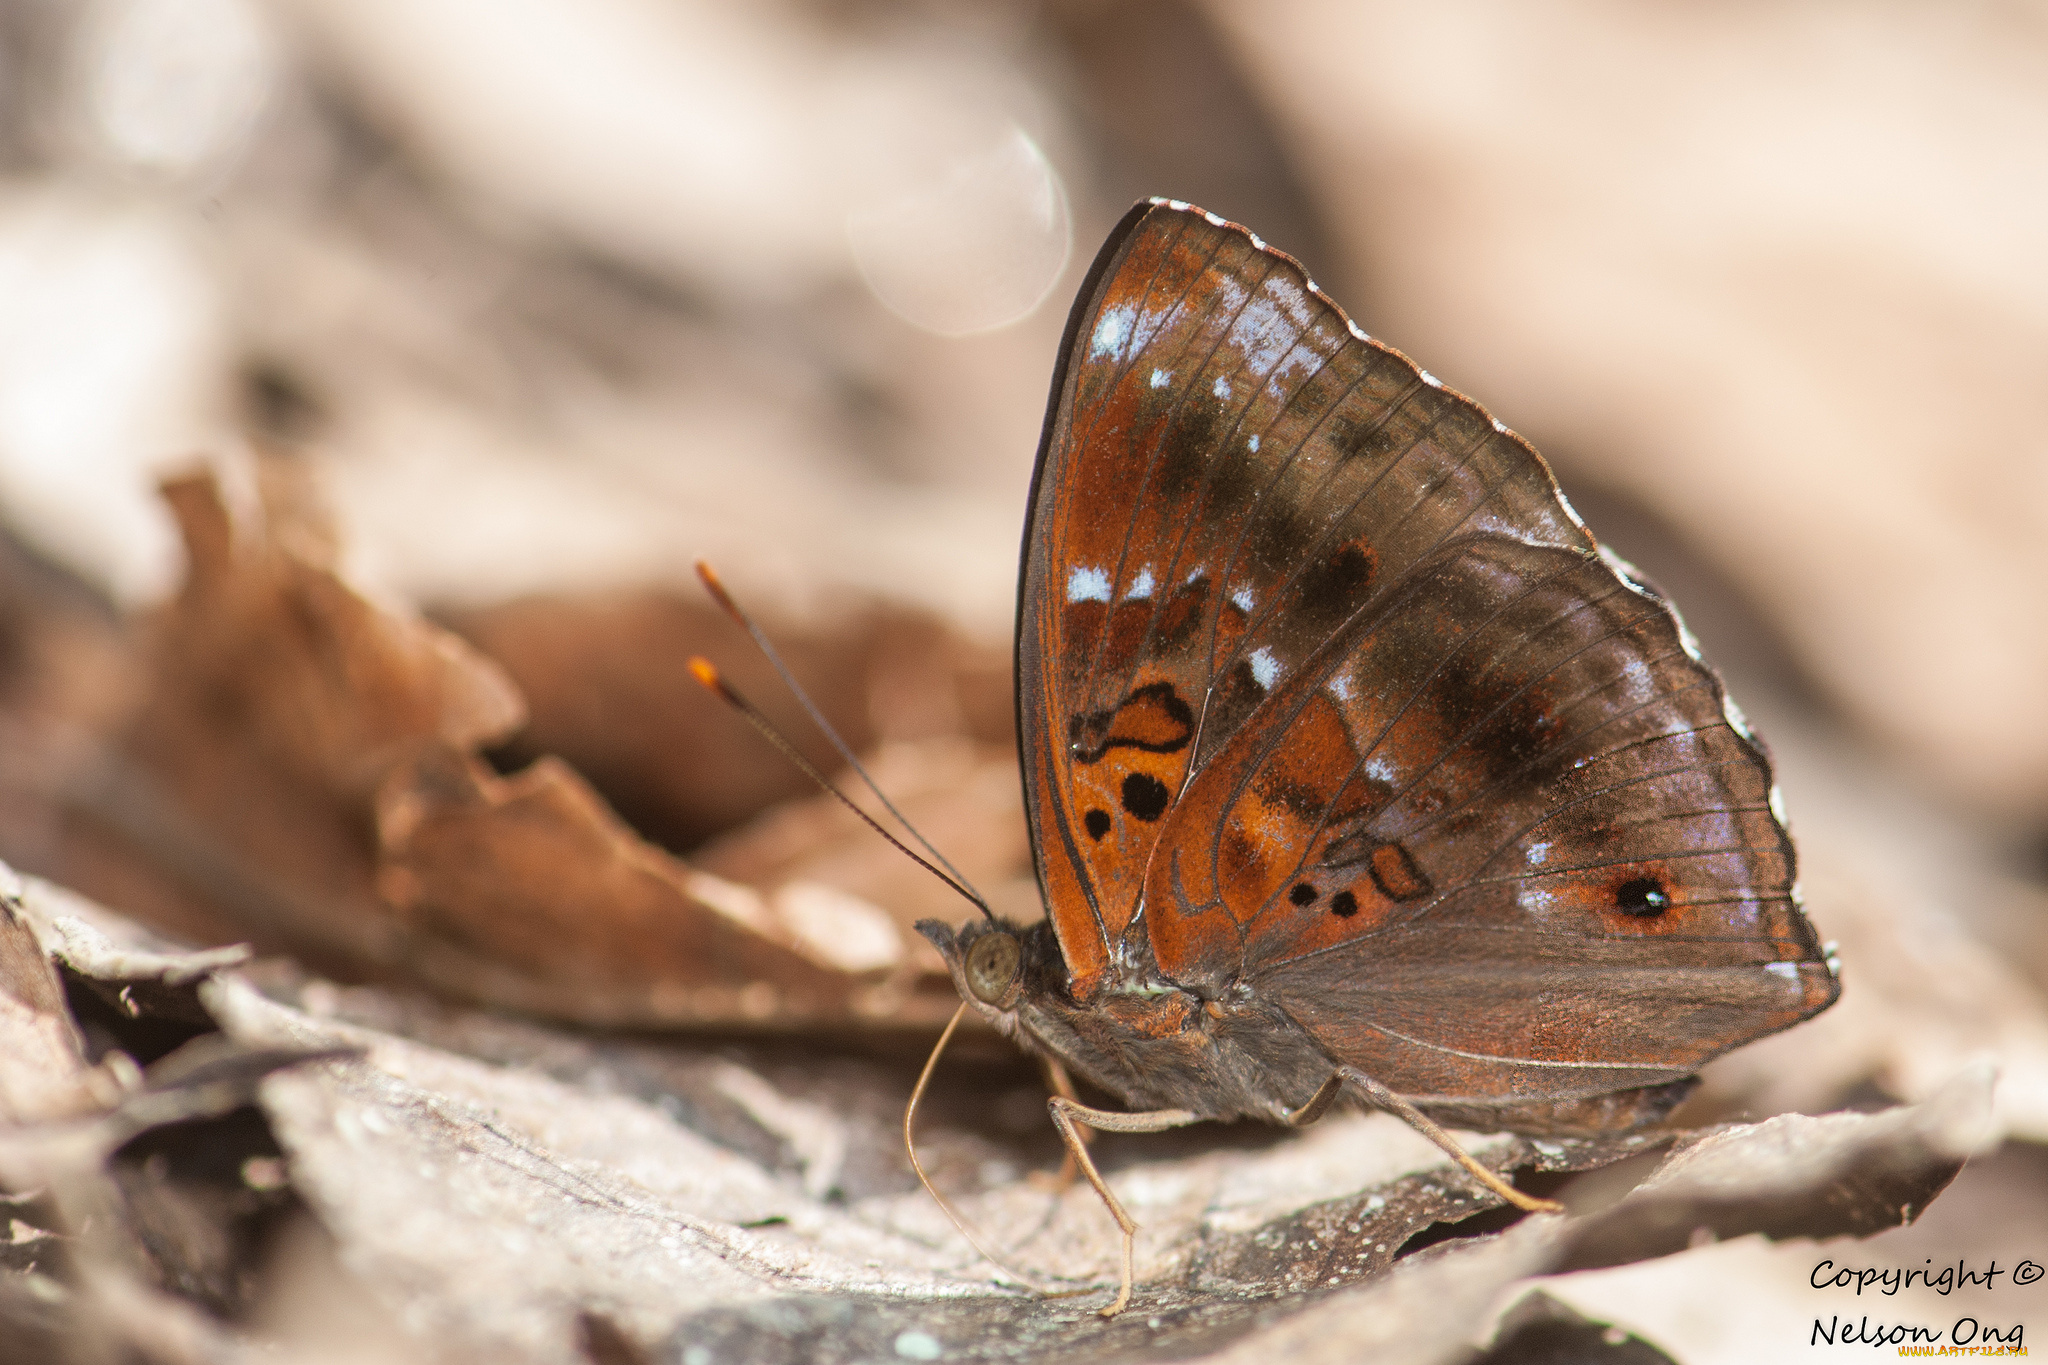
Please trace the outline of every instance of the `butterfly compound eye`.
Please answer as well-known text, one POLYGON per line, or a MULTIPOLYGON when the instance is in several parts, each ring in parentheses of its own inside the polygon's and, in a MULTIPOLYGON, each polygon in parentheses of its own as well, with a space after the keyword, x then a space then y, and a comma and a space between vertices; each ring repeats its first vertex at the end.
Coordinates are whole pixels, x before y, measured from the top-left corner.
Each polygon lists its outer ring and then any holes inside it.
POLYGON ((1007 933, 994 932, 978 937, 968 952, 965 968, 967 984, 974 995, 983 1002, 993 1004, 1000 1002, 1016 978, 1020 959, 1020 951, 1015 937, 1007 933))

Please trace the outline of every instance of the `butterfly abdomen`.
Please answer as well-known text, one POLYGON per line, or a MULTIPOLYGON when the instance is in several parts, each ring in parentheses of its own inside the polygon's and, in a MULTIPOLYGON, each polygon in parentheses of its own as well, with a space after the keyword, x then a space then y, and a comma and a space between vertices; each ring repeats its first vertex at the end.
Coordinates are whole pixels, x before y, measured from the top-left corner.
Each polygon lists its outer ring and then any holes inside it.
POLYGON ((1250 998, 1207 999, 1172 988, 1145 992, 1106 991, 1082 1009, 1054 996, 1040 996, 1019 1004, 1020 1031, 1134 1109, 1185 1108, 1205 1119, 1257 1118, 1273 1122, 1307 1102, 1335 1068, 1316 1041, 1277 1009, 1250 998))

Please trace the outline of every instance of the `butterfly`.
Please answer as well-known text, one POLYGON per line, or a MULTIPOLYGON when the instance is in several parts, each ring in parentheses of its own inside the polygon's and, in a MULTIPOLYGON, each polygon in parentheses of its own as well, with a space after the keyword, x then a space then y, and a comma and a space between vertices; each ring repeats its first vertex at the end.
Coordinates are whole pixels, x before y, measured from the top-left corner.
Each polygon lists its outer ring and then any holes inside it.
POLYGON ((1798 903, 1792 846, 1767 755, 1665 599, 1590 535, 1529 443, 1348 319, 1293 260, 1239 226, 1175 200, 1139 203, 1111 234, 1082 285, 1062 342, 1024 530, 1016 641, 1017 712, 1027 813, 1046 920, 918 925, 943 955, 967 1009, 1133 1107, 1119 1113, 1052 1096, 1053 1119, 1125 1234, 1120 1310, 1130 1298, 1134 1225, 1094 1168, 1077 1128, 1146 1132, 1203 1120, 1313 1121, 1340 1093, 1407 1118, 1510 1200, 1541 1208, 1466 1156, 1440 1125, 1543 1136, 1625 1133, 1668 1115, 1710 1057, 1819 1013, 1838 997, 1837 970, 1798 903))

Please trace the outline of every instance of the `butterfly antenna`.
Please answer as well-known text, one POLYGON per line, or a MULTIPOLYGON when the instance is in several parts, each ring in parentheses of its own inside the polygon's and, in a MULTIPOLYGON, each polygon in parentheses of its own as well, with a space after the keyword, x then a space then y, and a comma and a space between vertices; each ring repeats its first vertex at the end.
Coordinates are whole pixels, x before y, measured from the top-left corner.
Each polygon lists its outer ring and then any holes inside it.
POLYGON ((923 1187, 980 1256, 1004 1275, 1037 1293, 1050 1297, 1067 1297, 1082 1291, 1057 1289, 1046 1286, 1016 1271, 988 1250, 963 1217, 933 1185, 918 1157, 914 1141, 914 1122, 916 1111, 941 1055, 967 1012, 968 1006, 963 1002, 957 1009, 940 1036, 917 1081, 905 1110, 903 1122, 903 1139, 911 1165, 923 1187))
POLYGON ((696 681, 736 710, 787 758, 825 791, 837 799, 872 829, 896 848, 942 881, 975 906, 993 923, 995 917, 983 897, 961 880, 943 870, 906 845, 857 805, 783 736, 766 716, 734 689, 708 660, 698 656, 691 659, 688 666, 696 681))
MULTIPOLYGON (((803 688, 773 646, 765 633, 727 592, 717 574, 706 561, 697 560, 694 568, 704 587, 721 609, 746 631, 815 724, 846 763, 887 810, 931 856, 958 885, 972 887, 968 880, 894 805, 803 688)), ((970 897, 988 913, 978 893, 970 897)))

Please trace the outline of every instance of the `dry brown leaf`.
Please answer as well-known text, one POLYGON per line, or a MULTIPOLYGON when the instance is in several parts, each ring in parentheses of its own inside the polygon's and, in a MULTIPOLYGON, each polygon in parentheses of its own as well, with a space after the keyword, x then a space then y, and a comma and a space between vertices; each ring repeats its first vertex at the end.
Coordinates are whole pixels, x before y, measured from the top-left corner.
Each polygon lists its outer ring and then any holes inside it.
MULTIPOLYGON (((0 1127, 61 1117, 82 1107, 87 1093, 81 1082, 87 1068, 80 1039, 64 1001, 61 983, 39 940, 18 908, 18 886, 0 886, 0 1039, 0 1127)), ((12 871, 3 874, 12 882, 12 871)))
MULTIPOLYGON (((164 492, 184 536, 189 568, 180 596, 153 628, 151 703, 133 730, 138 755, 155 759, 154 744, 186 745, 192 768, 218 767, 221 750, 237 737, 270 768, 341 800, 366 798, 391 768, 427 742, 472 748, 504 738, 524 721, 524 704, 503 672, 465 643, 422 621, 368 601, 343 582, 331 567, 336 548, 311 491, 286 465, 262 463, 263 499, 254 524, 236 524, 214 476, 199 475, 167 483, 164 492), (198 729, 204 720, 214 720, 214 734, 198 729)), ((155 767, 174 780, 181 765, 159 757, 155 767)))
POLYGON ((444 631, 360 597, 334 574, 330 534, 305 491, 281 466, 266 466, 261 503, 238 521, 212 475, 196 475, 165 487, 186 539, 190 571, 183 591, 149 625, 138 706, 113 752, 80 762, 69 796, 85 817, 74 824, 65 862, 87 886, 149 889, 142 901, 160 924, 203 940, 291 944, 342 970, 389 969, 401 955, 373 897, 368 799, 389 768, 430 742, 475 745, 508 732, 522 718, 518 696, 493 665, 444 631))
MULTIPOLYGON (((960 913, 950 893, 844 813, 813 803, 775 813, 725 847, 721 876, 681 861, 629 828, 572 766, 548 755, 502 777, 478 755, 522 723, 524 699, 498 666, 440 627, 363 597, 331 569, 335 548, 310 490, 278 466, 265 465, 262 514, 236 520, 213 479, 200 475, 167 489, 190 544, 191 580, 151 630, 147 695, 116 756, 85 765, 72 851, 88 885, 123 893, 142 883, 138 902, 173 931, 289 948, 340 974, 413 979, 453 997, 591 1024, 657 1026, 934 1028, 957 1004, 941 966, 909 926, 924 912, 960 913)), ((689 686, 702 715, 672 723, 667 742, 612 750, 673 679, 618 708, 596 694, 598 726, 577 720, 570 663, 593 640, 623 659, 620 625, 665 620, 666 649, 689 645, 672 605, 649 599, 583 620, 537 603, 471 619, 481 635, 506 645, 553 701, 547 731, 589 753, 632 793, 666 782, 672 831, 732 803, 688 804, 716 788, 690 726, 752 750, 752 768, 787 768, 744 724, 689 686)), ((867 710, 866 735, 961 725, 980 667, 933 623, 898 614, 800 648, 837 683, 835 705, 867 710)), ((922 820, 1018 910, 1034 907, 1013 761, 1005 748, 932 740, 883 760, 922 820)))
MULTIPOLYGON (((530 722, 505 748, 510 762, 556 754, 585 776, 639 831, 673 851, 691 850, 781 801, 812 796, 812 784, 715 698, 690 681, 690 658, 705 655, 814 763, 830 773, 842 762, 747 636, 704 597, 646 591, 534 597, 443 613, 445 622, 504 668, 527 701, 530 722)), ((879 742, 972 735, 988 744, 1013 744, 1010 672, 1007 654, 969 645, 931 617, 861 601, 838 601, 795 619, 767 614, 765 625, 798 680, 829 722, 857 752, 867 752, 879 742)))
MULTIPOLYGON (((414 969, 443 992, 561 1018, 616 1025, 748 1023, 794 1029, 853 1016, 899 1020, 904 993, 885 984, 907 963, 903 943, 880 912, 861 904, 834 904, 828 922, 791 915, 788 907, 749 888, 693 869, 635 836, 564 762, 545 758, 511 778, 499 778, 473 757, 439 749, 394 775, 377 802, 380 892, 406 922, 414 969)), ((920 1023, 951 1012, 950 991, 915 1016, 920 1023)))

